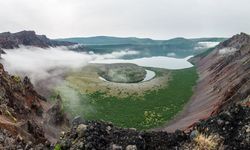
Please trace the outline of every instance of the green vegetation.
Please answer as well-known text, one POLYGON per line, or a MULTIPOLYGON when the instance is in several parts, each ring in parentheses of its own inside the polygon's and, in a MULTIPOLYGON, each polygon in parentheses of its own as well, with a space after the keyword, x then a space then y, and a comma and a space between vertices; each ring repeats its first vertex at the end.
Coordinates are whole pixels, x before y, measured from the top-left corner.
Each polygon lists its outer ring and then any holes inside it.
POLYGON ((57 143, 54 149, 55 150, 61 150, 61 146, 58 144, 57 143))
POLYGON ((19 83, 21 82, 21 78, 18 76, 15 75, 11 77, 18 83, 19 83))
MULTIPOLYGON (((174 117, 183 107, 192 95, 192 87, 194 86, 197 79, 196 68, 188 68, 190 69, 176 70, 171 71, 171 79, 168 84, 168 85, 157 90, 148 90, 141 98, 135 95, 131 95, 127 97, 123 98, 108 95, 104 92, 97 91, 93 93, 85 95, 83 94, 80 95, 80 99, 79 106, 74 108, 73 112, 79 112, 85 119, 90 120, 100 120, 111 121, 116 125, 121 127, 125 127, 141 129, 147 129, 159 126, 163 124, 167 121, 174 117), (88 106, 93 109, 90 113, 85 113, 84 109, 88 106)), ((72 111, 72 107, 67 107, 67 102, 65 105, 68 112, 72 111)), ((158 72, 156 72, 156 76, 159 76, 158 72)))

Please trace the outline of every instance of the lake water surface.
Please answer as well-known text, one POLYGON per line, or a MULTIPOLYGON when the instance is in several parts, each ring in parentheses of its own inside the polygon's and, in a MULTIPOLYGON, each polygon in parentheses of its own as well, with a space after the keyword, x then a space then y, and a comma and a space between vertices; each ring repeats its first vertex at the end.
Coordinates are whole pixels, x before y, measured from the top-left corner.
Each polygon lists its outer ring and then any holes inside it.
POLYGON ((156 57, 147 57, 135 59, 128 60, 122 59, 99 59, 89 62, 92 63, 100 63, 104 64, 121 63, 131 63, 136 64, 140 66, 147 67, 151 67, 167 69, 180 69, 189 68, 193 66, 189 61, 188 63, 188 59, 192 57, 193 56, 191 56, 184 58, 175 58, 163 56, 158 56, 156 57))

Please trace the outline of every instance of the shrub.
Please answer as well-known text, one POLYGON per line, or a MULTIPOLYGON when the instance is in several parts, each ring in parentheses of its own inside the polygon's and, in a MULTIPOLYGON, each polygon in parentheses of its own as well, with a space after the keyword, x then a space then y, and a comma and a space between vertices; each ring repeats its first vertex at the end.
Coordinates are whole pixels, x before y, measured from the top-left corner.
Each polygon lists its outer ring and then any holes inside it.
POLYGON ((55 150, 61 150, 61 146, 58 144, 57 143, 54 149, 55 150))

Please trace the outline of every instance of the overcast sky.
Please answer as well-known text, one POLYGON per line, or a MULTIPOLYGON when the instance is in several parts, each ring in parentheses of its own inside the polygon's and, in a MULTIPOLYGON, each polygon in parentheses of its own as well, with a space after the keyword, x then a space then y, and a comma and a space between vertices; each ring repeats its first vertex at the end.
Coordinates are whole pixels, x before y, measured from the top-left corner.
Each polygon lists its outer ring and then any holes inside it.
POLYGON ((34 30, 40 34, 44 34, 51 38, 85 36, 107 35, 114 36, 120 36, 124 37, 128 36, 147 37, 157 39, 166 39, 176 37, 204 37, 219 36, 228 37, 240 32, 250 33, 250 0, 0 0, 0 32, 10 31, 14 32, 22 30, 34 30))

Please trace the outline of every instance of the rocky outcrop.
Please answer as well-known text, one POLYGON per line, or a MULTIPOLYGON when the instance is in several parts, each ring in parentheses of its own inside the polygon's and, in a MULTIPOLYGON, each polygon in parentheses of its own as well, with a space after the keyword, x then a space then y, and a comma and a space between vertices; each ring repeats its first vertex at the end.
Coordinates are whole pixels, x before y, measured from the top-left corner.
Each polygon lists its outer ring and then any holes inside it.
POLYGON ((52 125, 58 126, 64 124, 68 124, 69 126, 69 121, 66 116, 66 115, 63 111, 62 104, 62 100, 59 94, 56 98, 56 102, 47 112, 48 117, 47 118, 49 124, 52 125))
POLYGON ((50 144, 49 142, 41 143, 36 143, 36 144, 30 141, 27 141, 23 139, 21 135, 14 135, 6 129, 0 128, 0 149, 6 150, 29 149, 33 149, 31 148, 38 150, 49 150, 50 148, 50 144))
POLYGON ((34 114, 40 115, 44 112, 43 111, 41 103, 42 101, 46 101, 44 100, 46 99, 41 96, 34 90, 32 85, 28 77, 25 77, 23 81, 22 81, 20 77, 16 76, 12 76, 7 73, 4 69, 1 63, 0 65, 0 88, 1 104, 4 105, 13 109, 13 113, 16 113, 18 118, 25 118, 27 114, 36 113, 34 114))
POLYGON ((110 123, 100 122, 89 122, 85 124, 79 124, 72 127, 71 131, 66 133, 61 136, 61 139, 58 144, 62 150, 71 149, 93 149, 104 150, 109 149, 120 150, 124 149, 128 150, 145 149, 175 149, 176 147, 180 147, 182 143, 188 139, 188 135, 181 131, 176 131, 175 133, 155 132, 140 132, 133 129, 126 129, 118 128, 114 126, 110 123))
POLYGON ((208 90, 209 88, 213 90, 209 93, 214 95, 218 102, 213 113, 220 111, 223 109, 225 109, 233 103, 246 99, 250 94, 250 36, 246 34, 242 33, 234 36, 228 40, 219 44, 214 51, 210 53, 207 57, 204 58, 197 64, 200 75, 203 80, 207 80, 208 84, 203 88, 208 90))
MULTIPOLYGON (((0 149, 7 147, 7 149, 25 148, 28 144, 31 149, 37 146, 37 145, 44 146, 43 149, 50 145, 50 142, 55 142, 52 140, 57 138, 57 134, 62 130, 62 125, 65 130, 69 124, 63 124, 59 126, 53 122, 49 124, 47 122, 47 118, 50 106, 46 99, 37 93, 34 89, 28 77, 26 77, 22 80, 19 76, 12 76, 7 73, 3 67, 0 63, 0 130, 0 140, 2 135, 6 138, 11 140, 9 141, 4 141, 0 142, 0 149), (54 127, 55 127, 56 125, 56 130, 47 130, 54 127), (9 147, 12 142, 14 147, 9 147)), ((62 116, 61 116, 60 120, 67 120, 65 114, 61 111, 62 116)), ((55 106, 51 108, 56 108, 57 104, 55 106)), ((53 117, 58 117, 57 115, 53 117)))
POLYGON ((8 32, 0 33, 0 48, 7 49, 9 49, 18 48, 20 44, 21 45, 30 46, 34 46, 44 48, 60 46, 67 46, 74 45, 75 43, 59 41, 57 41, 49 39, 44 35, 38 35, 33 31, 20 31, 22 32, 12 33, 8 32))

